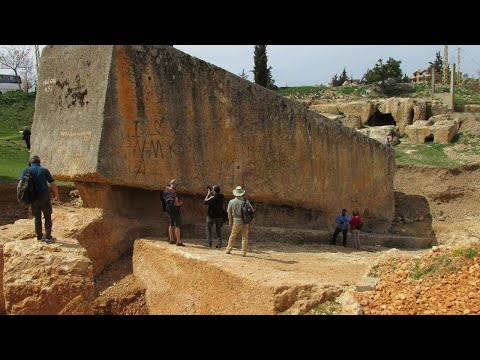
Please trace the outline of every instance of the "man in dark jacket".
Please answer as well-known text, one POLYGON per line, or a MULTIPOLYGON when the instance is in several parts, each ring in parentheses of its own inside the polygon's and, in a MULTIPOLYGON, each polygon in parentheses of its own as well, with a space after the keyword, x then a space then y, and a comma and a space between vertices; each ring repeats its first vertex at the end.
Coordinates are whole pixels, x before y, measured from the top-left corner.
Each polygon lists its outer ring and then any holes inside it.
POLYGON ((224 195, 220 193, 220 185, 214 185, 213 188, 209 187, 207 188, 208 190, 207 194, 205 198, 204 204, 208 206, 208 213, 206 221, 206 227, 207 241, 204 247, 212 247, 212 228, 215 223, 216 229, 216 248, 220 249, 222 247, 221 230, 223 223, 224 201, 224 195))
POLYGON ((22 134, 22 139, 25 140, 27 149, 30 150, 30 143, 31 131, 27 128, 29 127, 25 126, 23 131, 22 134))
POLYGON ((52 232, 52 222, 51 218, 52 210, 52 205, 49 196, 49 189, 48 182, 52 189, 55 197, 54 202, 59 201, 59 195, 58 188, 54 181, 53 177, 48 169, 40 165, 40 158, 37 156, 32 156, 30 160, 31 167, 23 169, 17 189, 20 185, 26 173, 27 169, 30 169, 31 177, 33 181, 35 189, 35 197, 31 207, 32 213, 35 218, 35 232, 38 241, 45 241, 48 243, 54 242, 51 234, 52 232), (43 238, 42 225, 42 212, 45 220, 45 227, 46 239, 43 238))

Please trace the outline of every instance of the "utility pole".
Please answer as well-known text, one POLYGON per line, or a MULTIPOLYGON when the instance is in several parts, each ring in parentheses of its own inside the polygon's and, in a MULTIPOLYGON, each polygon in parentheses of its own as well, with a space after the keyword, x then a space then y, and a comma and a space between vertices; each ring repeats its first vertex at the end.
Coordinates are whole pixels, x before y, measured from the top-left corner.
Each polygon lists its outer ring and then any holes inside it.
POLYGON ((444 85, 448 83, 448 66, 449 68, 448 59, 448 45, 444 45, 444 49, 443 64, 442 84, 444 85))
POLYGON ((455 78, 455 63, 452 63, 451 74, 450 92, 451 98, 451 109, 453 113, 455 110, 454 96, 455 78))
POLYGON ((432 98, 435 92, 435 68, 436 67, 432 66, 431 71, 431 84, 432 88, 431 93, 432 91, 432 98))
POLYGON ((39 70, 39 62, 40 56, 39 49, 39 45, 34 45, 35 50, 36 66, 37 76, 38 78, 39 70))
POLYGON ((460 60, 460 48, 457 48, 458 53, 457 66, 457 84, 460 84, 461 82, 461 77, 460 60))

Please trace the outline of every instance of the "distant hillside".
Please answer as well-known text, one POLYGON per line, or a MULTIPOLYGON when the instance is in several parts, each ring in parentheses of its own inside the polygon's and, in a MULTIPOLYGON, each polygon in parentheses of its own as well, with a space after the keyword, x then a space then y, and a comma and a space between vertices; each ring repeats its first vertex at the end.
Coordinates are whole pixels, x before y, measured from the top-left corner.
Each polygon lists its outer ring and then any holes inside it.
POLYGON ((17 91, 10 91, 0 95, 0 131, 4 132, 7 130, 22 130, 25 125, 31 127, 33 120, 36 93, 27 93, 19 90, 17 91))
MULTIPOLYGON (((333 101, 345 101, 368 100, 390 97, 417 98, 431 98, 431 85, 401 83, 382 91, 376 85, 350 85, 334 87, 320 86, 304 86, 279 88, 277 92, 287 97, 302 101, 318 100, 333 101)), ((465 82, 461 85, 456 86, 455 91, 455 103, 458 105, 473 104, 480 104, 480 93, 477 82, 465 82)), ((437 85, 435 93, 447 93, 450 91, 448 86, 441 85, 437 85)))
POLYGON ((33 120, 35 101, 35 93, 26 93, 22 91, 10 91, 0 95, 0 159, 0 183, 16 182, 21 171, 28 164, 29 154, 27 150, 20 131, 26 126, 31 127, 33 120))

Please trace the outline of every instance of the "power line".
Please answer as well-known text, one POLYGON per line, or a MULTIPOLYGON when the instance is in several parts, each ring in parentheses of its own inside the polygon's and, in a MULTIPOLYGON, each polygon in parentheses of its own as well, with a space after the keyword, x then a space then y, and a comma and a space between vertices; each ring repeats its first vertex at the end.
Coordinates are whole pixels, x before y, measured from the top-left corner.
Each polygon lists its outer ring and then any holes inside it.
POLYGON ((459 49, 464 52, 471 60, 479 66, 480 66, 480 63, 479 63, 472 57, 462 48, 459 49))

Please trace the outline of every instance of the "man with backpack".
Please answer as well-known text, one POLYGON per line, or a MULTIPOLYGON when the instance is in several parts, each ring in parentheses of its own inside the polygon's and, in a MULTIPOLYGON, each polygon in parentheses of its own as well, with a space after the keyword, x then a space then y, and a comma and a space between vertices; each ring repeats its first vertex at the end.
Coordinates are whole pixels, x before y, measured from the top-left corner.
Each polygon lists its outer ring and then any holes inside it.
POLYGON ((241 186, 237 186, 233 191, 234 199, 230 200, 227 208, 228 216, 228 223, 231 230, 231 234, 229 238, 226 253, 230 254, 239 233, 241 232, 242 236, 242 253, 245 258, 248 248, 248 238, 250 222, 253 217, 253 208, 249 202, 244 198, 245 190, 241 186), (251 216, 247 218, 243 215, 247 209, 251 214, 251 216), (245 210, 241 211, 243 207, 245 210))
POLYGON ((164 195, 165 204, 166 211, 170 218, 169 233, 169 244, 175 244, 178 246, 185 246, 181 239, 181 229, 180 231, 181 221, 180 208, 183 204, 183 201, 179 199, 177 191, 177 181, 173 179, 166 188, 163 195, 164 195))
POLYGON ((35 195, 31 205, 32 214, 35 216, 35 232, 38 241, 46 241, 48 244, 54 242, 51 234, 52 232, 52 222, 51 218, 52 210, 52 205, 49 196, 49 182, 54 194, 54 203, 59 202, 59 195, 58 188, 50 172, 47 168, 41 166, 39 157, 35 155, 30 158, 30 167, 24 169, 19 179, 20 179, 19 183, 17 187, 17 193, 20 189, 24 179, 28 171, 30 177, 29 181, 33 181, 35 191, 35 195), (43 238, 42 223, 42 212, 45 220, 45 239, 43 238))

